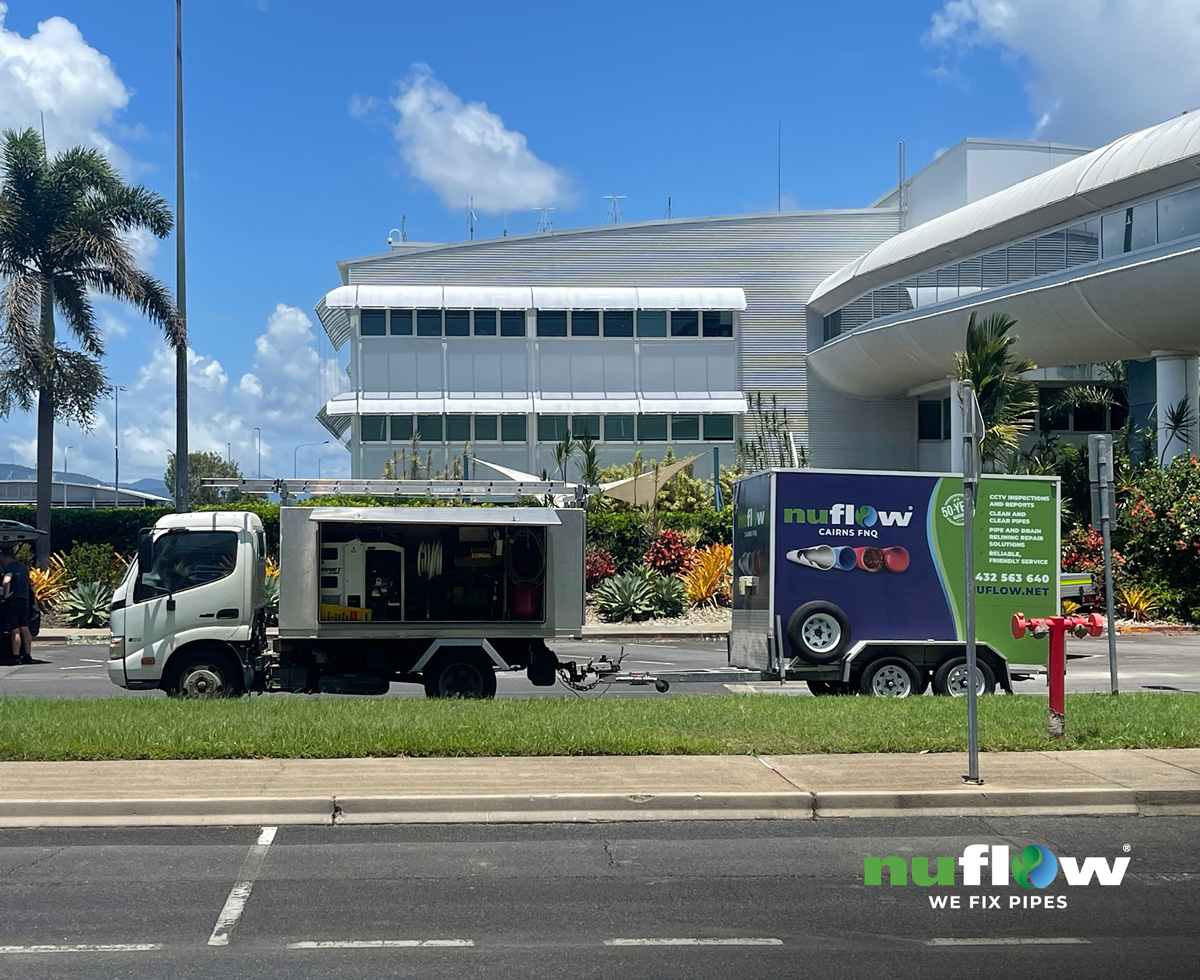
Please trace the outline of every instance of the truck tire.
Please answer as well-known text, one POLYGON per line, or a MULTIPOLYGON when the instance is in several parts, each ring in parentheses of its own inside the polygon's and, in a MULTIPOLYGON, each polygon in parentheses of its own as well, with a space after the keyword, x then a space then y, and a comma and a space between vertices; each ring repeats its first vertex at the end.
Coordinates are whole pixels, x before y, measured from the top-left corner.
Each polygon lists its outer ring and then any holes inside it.
MULTIPOLYGON (((938 667, 933 678, 934 695, 964 697, 969 693, 966 684, 966 656, 950 657, 938 667)), ((983 658, 977 658, 977 669, 981 679, 977 684, 977 694, 993 694, 996 684, 995 673, 983 658)))
POLYGON ((243 672, 241 664, 231 652, 215 647, 206 647, 196 650, 182 650, 170 659, 161 686, 171 698, 216 698, 237 697, 243 694, 243 672))
POLYGON ((860 692, 864 695, 902 698, 919 695, 922 688, 920 675, 914 665, 904 657, 886 656, 874 660, 867 664, 861 675, 860 692))
POLYGON ((837 661, 848 647, 850 640, 850 626, 847 618, 840 608, 830 603, 816 601, 805 604, 796 609, 788 621, 787 636, 793 655, 811 664, 829 664, 837 661))
POLYGON ((457 697, 473 699, 490 699, 495 697, 497 687, 494 663, 481 650, 469 648, 449 648, 436 655, 425 668, 423 674, 426 697, 457 697))

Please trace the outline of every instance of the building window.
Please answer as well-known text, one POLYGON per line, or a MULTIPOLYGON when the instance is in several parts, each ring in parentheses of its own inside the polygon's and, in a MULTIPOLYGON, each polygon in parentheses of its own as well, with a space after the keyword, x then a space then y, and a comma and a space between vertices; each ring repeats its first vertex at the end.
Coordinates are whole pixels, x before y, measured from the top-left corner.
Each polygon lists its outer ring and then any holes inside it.
POLYGON ((673 415, 671 419, 671 436, 673 441, 697 441, 700 437, 700 415, 673 415))
POLYGON ((613 310, 604 312, 604 336, 609 337, 629 338, 634 336, 634 312, 629 310, 613 310))
POLYGON ((537 423, 538 440, 544 442, 559 442, 566 436, 568 429, 567 415, 538 415, 537 423))
POLYGON ((385 311, 381 309, 361 310, 360 315, 360 335, 365 336, 384 336, 386 331, 385 311))
POLYGON ((525 442, 527 438, 527 417, 523 415, 502 415, 501 420, 501 439, 505 442, 525 442))
POLYGON ((477 415, 474 420, 474 432, 476 441, 497 441, 499 437, 498 428, 498 417, 494 415, 477 415))
POLYGON ((667 311, 649 310, 639 310, 636 315, 637 319, 637 337, 665 337, 667 333, 667 311))
POLYGON ((1157 238, 1157 210, 1155 201, 1102 216, 1103 257, 1107 258, 1155 245, 1157 238))
POLYGON ((442 336, 442 309, 421 309, 416 311, 417 329, 417 336, 432 337, 442 336))
POLYGON ((422 442, 431 443, 439 443, 443 441, 443 416, 439 415, 417 415, 417 432, 422 442))
POLYGON ((942 439, 948 441, 951 437, 951 399, 947 397, 942 400, 942 439))
POLYGON ((526 337, 526 315, 524 311, 514 311, 506 310, 501 312, 500 321, 500 332, 502 337, 526 337))
POLYGON ((566 311, 537 310, 537 336, 542 337, 567 337, 567 315, 566 311))
POLYGON ((365 442, 386 442, 387 415, 363 415, 360 420, 360 441, 365 442))
POLYGON ((666 442, 668 438, 668 415, 638 415, 637 420, 637 437, 639 441, 648 442, 666 442))
POLYGON ((600 440, 600 417, 596 415, 574 415, 571 420, 570 429, 571 435, 577 439, 589 438, 595 440, 600 440))
POLYGON ((828 342, 840 335, 841 331, 841 310, 837 310, 825 317, 823 321, 823 341, 828 342))
POLYGON ((712 441, 732 441, 734 437, 734 417, 730 415, 711 415, 704 417, 704 439, 712 441))
POLYGON ((1101 432, 1106 430, 1107 415, 1106 406, 1099 404, 1079 404, 1074 407, 1073 416, 1073 427, 1075 432, 1101 432))
POLYGON ((672 311, 670 316, 671 332, 671 337, 697 337, 699 332, 699 317, 696 311, 672 311))
POLYGON ((1158 241, 1165 243, 1200 234, 1200 187, 1196 187, 1158 200, 1158 241))
POLYGON ((634 415, 607 415, 604 420, 604 430, 605 440, 611 442, 630 442, 634 440, 634 415))
POLYGON ((924 441, 941 441, 943 437, 942 420, 942 400, 919 400, 918 405, 918 439, 924 441))
POLYGON ((474 326, 474 334, 478 336, 495 336, 497 331, 497 310, 475 310, 473 314, 474 326))
POLYGON ((451 443, 464 444, 471 441, 471 415, 447 415, 446 420, 446 441, 451 443))
POLYGON ((390 416, 390 437, 392 442, 406 442, 411 440, 414 432, 413 417, 409 415, 390 416))
POLYGON ((586 336, 595 337, 600 335, 600 315, 598 311, 574 311, 571 315, 571 336, 586 336))
POLYGON ((703 336, 708 337, 733 338, 733 311, 704 311, 703 316, 703 336))
POLYGON ((393 335, 406 336, 411 336, 413 332, 413 310, 409 309, 394 309, 390 311, 389 319, 390 321, 390 333, 393 335))
POLYGON ((469 336, 470 332, 470 310, 445 310, 445 335, 458 337, 469 336))

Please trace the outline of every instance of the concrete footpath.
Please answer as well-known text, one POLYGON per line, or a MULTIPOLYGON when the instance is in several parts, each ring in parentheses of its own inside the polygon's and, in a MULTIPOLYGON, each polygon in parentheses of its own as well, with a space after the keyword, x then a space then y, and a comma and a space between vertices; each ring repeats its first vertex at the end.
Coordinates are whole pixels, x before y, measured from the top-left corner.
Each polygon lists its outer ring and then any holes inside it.
POLYGON ((554 757, 518 758, 269 760, 0 763, 0 828, 54 826, 556 822, 703 819, 806 819, 840 817, 992 815, 1200 815, 1200 749, 998 753, 981 755, 982 787, 963 784, 964 754, 883 754, 794 756, 554 757))

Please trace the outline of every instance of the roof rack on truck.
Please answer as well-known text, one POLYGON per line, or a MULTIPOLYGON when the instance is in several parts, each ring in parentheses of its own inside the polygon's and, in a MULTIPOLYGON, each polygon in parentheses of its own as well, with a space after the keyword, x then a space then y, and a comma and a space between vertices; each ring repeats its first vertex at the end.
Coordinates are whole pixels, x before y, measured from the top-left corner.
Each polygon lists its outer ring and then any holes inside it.
POLYGON ((276 494, 285 499, 299 494, 322 495, 351 494, 398 497, 467 498, 475 500, 511 500, 523 498, 549 496, 574 500, 578 505, 595 492, 594 488, 562 481, 544 480, 539 481, 440 479, 397 480, 383 479, 306 478, 292 479, 267 478, 263 479, 203 478, 200 485, 220 489, 234 489, 246 494, 276 494))

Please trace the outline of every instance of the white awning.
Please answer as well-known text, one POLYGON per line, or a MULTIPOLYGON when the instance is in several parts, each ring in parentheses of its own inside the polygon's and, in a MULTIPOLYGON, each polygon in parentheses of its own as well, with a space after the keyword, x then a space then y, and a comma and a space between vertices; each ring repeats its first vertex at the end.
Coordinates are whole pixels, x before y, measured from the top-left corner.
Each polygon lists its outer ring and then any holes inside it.
POLYGON ((526 309, 661 309, 704 310, 743 310, 747 307, 744 291, 738 287, 526 286, 422 285, 364 285, 338 286, 325 295, 323 302, 328 310, 372 308, 526 309))
POLYGON ((747 409, 745 396, 740 393, 720 392, 706 395, 697 393, 687 393, 675 396, 655 395, 640 398, 640 411, 644 414, 745 414, 747 409))
POLYGON ((446 309, 488 309, 525 310, 533 308, 532 290, 528 287, 520 286, 468 286, 446 285, 443 289, 443 300, 446 309))
POLYGON ((549 310, 598 309, 613 309, 630 310, 638 308, 638 289, 631 287, 533 287, 531 291, 533 300, 533 308, 549 310))
POLYGON ((326 403, 323 413, 329 417, 350 416, 361 414, 568 414, 593 415, 638 414, 746 414, 747 408, 745 396, 735 392, 689 392, 678 395, 655 393, 649 396, 599 397, 594 396, 574 397, 565 393, 560 396, 481 397, 432 395, 427 397, 341 396, 326 403))
POLYGON ((640 410, 640 401, 634 396, 612 398, 594 397, 575 397, 566 394, 559 396, 542 397, 537 395, 533 399, 533 411, 540 413, 579 414, 637 414, 640 410))
POLYGON ((552 508, 472 507, 313 507, 308 520, 318 522, 459 525, 503 525, 556 526, 562 524, 557 514, 552 508))

